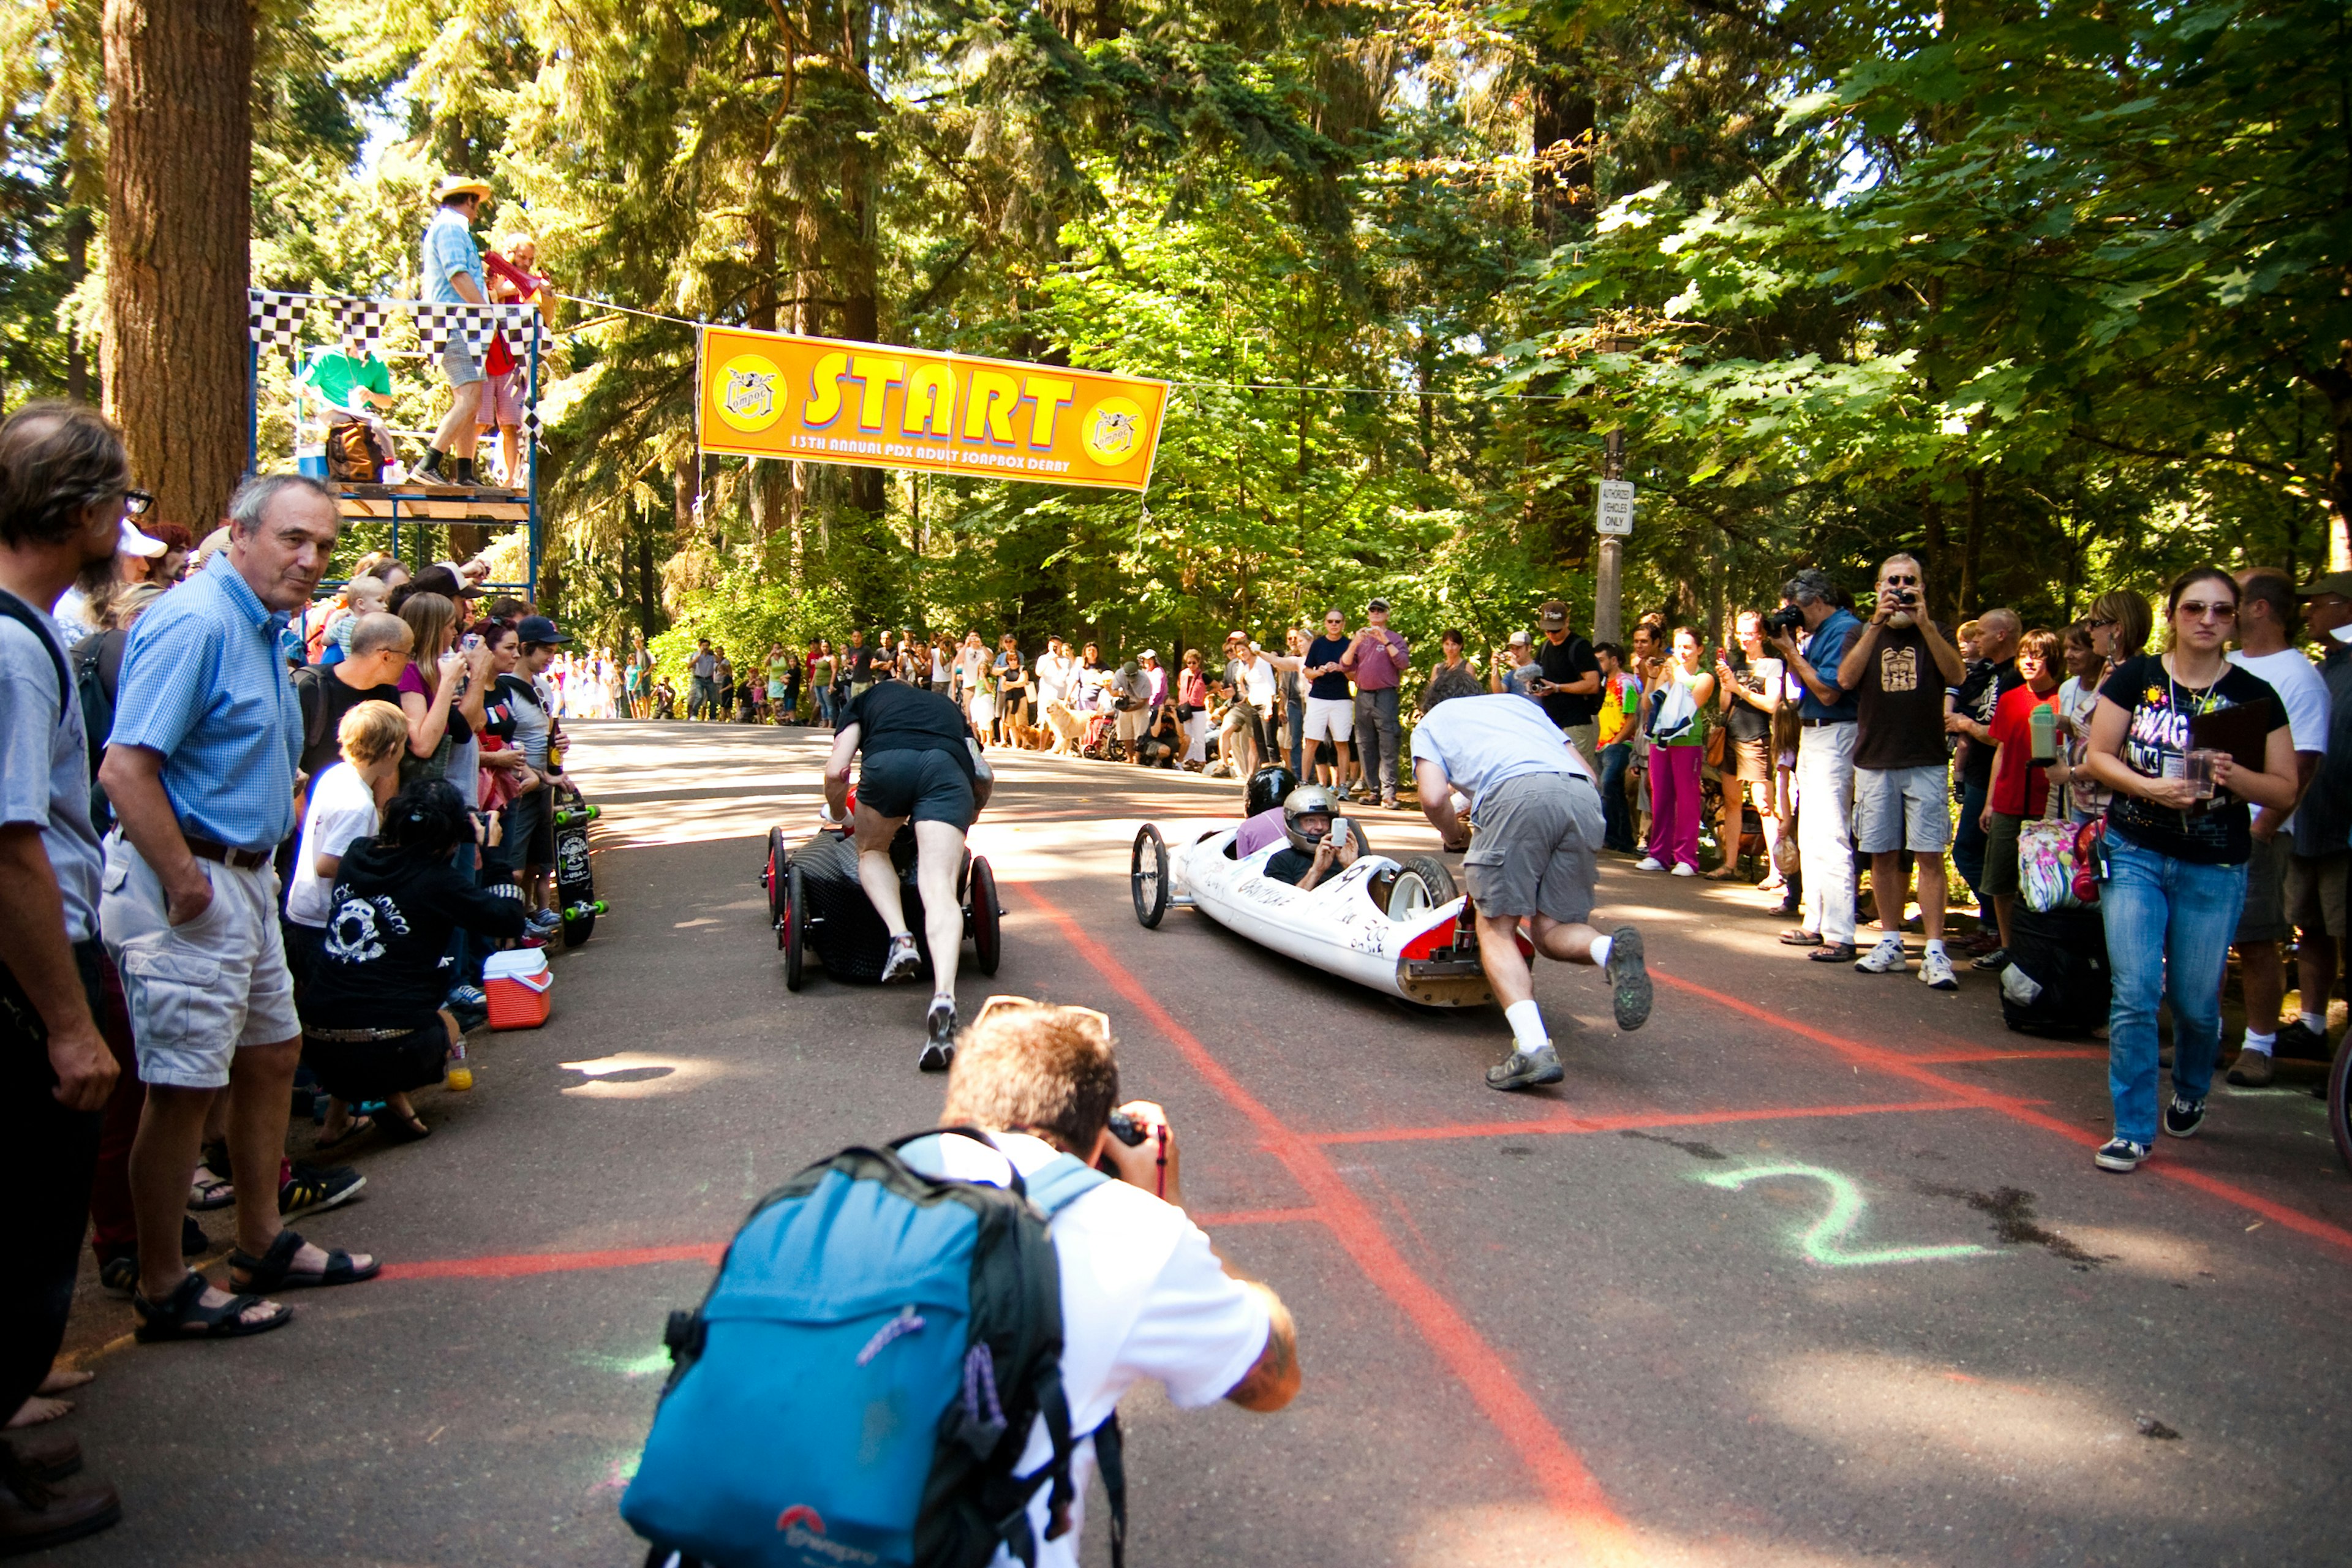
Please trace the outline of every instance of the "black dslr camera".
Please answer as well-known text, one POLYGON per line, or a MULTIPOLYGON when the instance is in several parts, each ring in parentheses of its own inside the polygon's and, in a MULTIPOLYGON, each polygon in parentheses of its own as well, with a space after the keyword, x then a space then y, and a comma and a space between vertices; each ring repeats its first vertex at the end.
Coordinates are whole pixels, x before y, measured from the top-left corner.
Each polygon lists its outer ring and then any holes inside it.
POLYGON ((1768 637, 1797 634, 1803 629, 1803 617, 1801 609, 1793 605, 1786 605, 1765 615, 1764 622, 1768 637))

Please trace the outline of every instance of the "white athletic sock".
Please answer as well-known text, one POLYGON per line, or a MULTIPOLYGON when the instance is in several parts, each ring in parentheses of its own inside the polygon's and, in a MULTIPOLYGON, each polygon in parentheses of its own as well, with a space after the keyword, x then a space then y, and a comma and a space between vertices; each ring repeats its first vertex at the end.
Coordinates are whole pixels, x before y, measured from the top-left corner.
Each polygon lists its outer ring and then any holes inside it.
POLYGON ((1613 939, 1608 936, 1600 936, 1593 940, 1590 952, 1590 962, 1596 966, 1606 966, 1613 948, 1613 939))
POLYGON ((1925 944, 1925 951, 1929 953, 1944 954, 1946 950, 1944 939, 1938 938, 1927 939, 1925 944))
POLYGON ((1513 1031, 1515 1046, 1517 1050, 1530 1054, 1549 1045, 1549 1039, 1542 1023, 1538 1004, 1531 998, 1512 1005, 1505 1009, 1505 1016, 1513 1031))
POLYGON ((2243 1047, 2246 1050, 2266 1055, 2272 1054, 2275 1041, 2275 1034, 2259 1034, 2250 1029, 2244 1033, 2243 1047))
POLYGON ((2326 1033, 2326 1021, 2324 1014, 2304 1011, 2300 1013, 2300 1021, 2315 1034, 2324 1037, 2326 1033))
POLYGON ((930 1005, 934 1007, 943 1002, 952 1007, 954 1004, 953 993, 946 991, 935 991, 930 1005))

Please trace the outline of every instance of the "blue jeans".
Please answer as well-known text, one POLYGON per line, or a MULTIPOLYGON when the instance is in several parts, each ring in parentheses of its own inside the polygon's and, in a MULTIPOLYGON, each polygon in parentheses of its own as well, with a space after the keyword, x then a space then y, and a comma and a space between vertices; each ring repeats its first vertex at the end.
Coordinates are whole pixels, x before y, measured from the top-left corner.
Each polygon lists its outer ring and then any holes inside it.
POLYGON ((2200 1101, 2209 1092, 2220 1044, 2220 990, 2225 958, 2245 900, 2246 867, 2190 864, 2134 844, 2110 830, 2106 837, 2109 874, 2100 897, 2111 971, 2110 1089, 2117 1136, 2152 1146, 2158 1131, 2159 1068, 2157 1010, 2160 1000, 2171 1007, 2174 1034, 2173 1088, 2185 1099, 2200 1101))
POLYGON ((820 684, 814 687, 814 700, 821 723, 829 726, 834 723, 833 688, 828 684, 820 684))
POLYGON ((1969 782, 1964 784, 1959 816, 1949 847, 1951 861, 1974 894, 1979 909, 1988 908, 1982 892, 1989 838, 1979 821, 1987 803, 1988 787, 1969 782))
POLYGON ((1632 756, 1632 744, 1620 742, 1602 748, 1600 754, 1601 772, 1599 786, 1604 815, 1604 848, 1630 853, 1634 847, 1628 799, 1623 784, 1632 756))

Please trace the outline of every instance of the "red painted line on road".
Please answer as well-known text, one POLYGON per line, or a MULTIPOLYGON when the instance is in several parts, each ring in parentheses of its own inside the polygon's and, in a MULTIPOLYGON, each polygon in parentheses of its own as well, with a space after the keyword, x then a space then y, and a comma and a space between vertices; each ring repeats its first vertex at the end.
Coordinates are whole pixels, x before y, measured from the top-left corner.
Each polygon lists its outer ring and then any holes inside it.
POLYGON ((1213 1226, 1238 1226, 1296 1223, 1320 1223, 1322 1217, 1318 1211, 1309 1206, 1213 1212, 1197 1212, 1191 1215, 1193 1223, 1204 1229, 1213 1226))
POLYGON ((386 1262, 378 1277, 384 1279, 510 1279, 547 1273, 617 1268, 654 1264, 689 1261, 715 1265, 725 1249, 723 1241, 667 1246, 572 1252, 525 1253, 404 1262, 386 1262))
POLYGON ((1312 1201, 1318 1215, 1367 1278, 1401 1310, 1464 1385, 1505 1441, 1516 1450, 1585 1554, 1594 1562, 1632 1564, 1642 1560, 1632 1533, 1583 1462, 1504 1361, 1449 1300, 1408 1264, 1363 1199, 1347 1184, 1327 1154, 1259 1100, 1108 951, 1061 909, 1027 883, 1006 884, 1055 924, 1073 950, 1157 1029, 1222 1097, 1255 1126, 1267 1149, 1286 1167, 1312 1201))
POLYGON ((1570 1135, 1660 1128, 1699 1127, 1770 1121, 1974 1110, 1981 1108, 1955 1099, 1879 1103, 1710 1111, 1692 1113, 1652 1112, 1603 1117, 1564 1115, 1528 1121, 1507 1121, 1410 1128, 1372 1128, 1312 1135, 1311 1142, 1326 1146, 1392 1142, 1439 1141, 1521 1135, 1570 1135))
POLYGON ((1909 1055, 1905 1059, 1922 1065, 1946 1065, 2042 1059, 2105 1060, 2109 1054, 2105 1048, 2075 1047, 2050 1047, 2035 1049, 1963 1049, 1909 1055))
MULTIPOLYGON (((2097 1148, 2105 1140, 2063 1120, 2037 1110, 2031 1102, 1949 1079, 1922 1067, 1922 1059, 1821 1029, 1755 1004, 1651 968, 1653 980, 1822 1045, 1849 1060, 1938 1089, 2019 1122, 2056 1134, 2084 1148, 2097 1148)), ((2257 1195, 2228 1181, 2181 1165, 2171 1157, 2152 1160, 2141 1169, 2228 1202, 2305 1235, 2352 1251, 2352 1231, 2282 1204, 2257 1195)))

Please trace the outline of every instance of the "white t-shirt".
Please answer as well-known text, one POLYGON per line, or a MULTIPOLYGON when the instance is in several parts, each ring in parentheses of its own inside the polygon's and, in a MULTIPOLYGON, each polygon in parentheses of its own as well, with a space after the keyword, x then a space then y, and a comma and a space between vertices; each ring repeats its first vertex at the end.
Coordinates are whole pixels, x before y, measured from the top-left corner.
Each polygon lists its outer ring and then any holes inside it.
MULTIPOLYGON (((1265 1349, 1270 1323, 1263 1298, 1223 1272, 1205 1235, 1179 1210, 1129 1184, 1112 1180, 1073 1201, 1050 1224, 1061 1275, 1065 1344, 1061 1365, 1074 1433, 1090 1433, 1111 1416, 1121 1396, 1139 1381, 1159 1380, 1178 1408, 1202 1408, 1221 1399, 1251 1370, 1265 1349)), ((927 1173, 1002 1184, 1007 1159, 1026 1178, 1058 1156, 1054 1147, 1028 1134, 998 1133, 1003 1157, 968 1137, 945 1136, 918 1141, 900 1151, 909 1166, 927 1173)), ((1039 1568, 1078 1568, 1084 1504, 1097 1465, 1090 1436, 1076 1445, 1071 1475, 1076 1496, 1067 1533, 1045 1541, 1050 1488, 1042 1484, 1029 1504, 1039 1568)), ((1018 1464, 1024 1475, 1050 1459, 1051 1442, 1040 1419, 1018 1464)), ((991 1568, 1004 1568, 1016 1560, 1001 1548, 991 1568)))
POLYGON ((1540 707, 1513 696, 1493 694, 1451 698, 1427 711, 1414 730, 1410 751, 1413 760, 1432 759, 1444 768, 1452 784, 1476 801, 1499 784, 1531 773, 1564 773, 1591 779, 1590 767, 1540 707))
MULTIPOLYGON (((2297 648, 2289 647, 2269 655, 2250 658, 2234 649, 2227 655, 2229 660, 2258 676, 2273 688, 2288 716, 2292 745, 2297 752, 2326 753, 2331 703, 2325 679, 2307 657, 2297 648)), ((2282 831, 2293 828, 2292 813, 2282 824, 2282 831)))
POLYGON ((1277 687, 1276 672, 1271 663, 1260 653, 1254 652, 1244 666, 1246 700, 1262 711, 1268 710, 1274 701, 1277 687))
POLYGON ((331 889, 328 881, 318 875, 315 863, 318 855, 342 856, 354 839, 375 833, 378 815, 373 789, 347 762, 339 761, 323 769, 311 784, 287 908, 288 918, 295 923, 320 930, 328 925, 331 889))
POLYGON ((1067 656, 1049 653, 1038 657, 1034 668, 1038 695, 1041 704, 1067 700, 1069 682, 1076 661, 1067 656))

